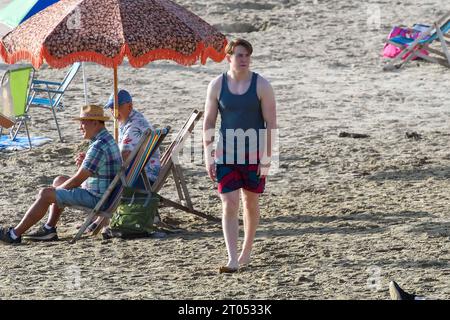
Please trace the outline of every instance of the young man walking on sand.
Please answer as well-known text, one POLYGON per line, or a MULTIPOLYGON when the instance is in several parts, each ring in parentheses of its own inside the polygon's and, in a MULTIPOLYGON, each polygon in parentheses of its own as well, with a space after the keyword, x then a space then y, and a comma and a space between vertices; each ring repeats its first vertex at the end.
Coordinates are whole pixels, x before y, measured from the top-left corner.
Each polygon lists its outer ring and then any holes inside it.
POLYGON ((219 269, 219 273, 229 273, 238 271, 239 266, 247 265, 250 261, 251 252, 260 215, 259 202, 259 196, 264 190, 266 176, 269 170, 273 143, 273 135, 276 129, 276 104, 273 90, 269 82, 257 73, 250 71, 250 65, 253 48, 247 40, 237 39, 226 46, 226 58, 229 64, 229 70, 211 81, 208 87, 205 106, 205 115, 203 127, 203 135, 206 169, 211 180, 218 182, 218 189, 222 203, 223 214, 222 219, 223 232, 228 254, 228 263, 219 269), (244 240, 241 252, 238 256, 239 214, 240 193, 241 194, 244 213, 244 240), (215 130, 215 123, 219 112, 221 116, 221 122, 219 140, 215 151, 213 146, 215 130))

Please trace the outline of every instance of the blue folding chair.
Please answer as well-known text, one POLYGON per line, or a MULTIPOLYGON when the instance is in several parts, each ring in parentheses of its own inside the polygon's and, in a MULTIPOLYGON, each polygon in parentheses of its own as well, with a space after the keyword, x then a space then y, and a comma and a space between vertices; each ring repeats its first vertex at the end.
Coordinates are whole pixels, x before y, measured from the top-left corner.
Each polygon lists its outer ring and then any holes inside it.
POLYGON ((65 92, 80 68, 81 64, 80 62, 75 62, 66 75, 62 82, 57 82, 35 79, 32 82, 31 90, 29 98, 29 107, 39 107, 51 110, 55 121, 59 137, 61 142, 63 141, 56 115, 56 111, 61 111, 64 107, 62 103, 62 99, 65 92))
POLYGON ((384 66, 384 70, 390 70, 401 67, 410 61, 415 57, 418 57, 431 62, 440 64, 450 68, 450 54, 447 45, 450 44, 448 34, 450 30, 450 10, 441 18, 420 35, 417 39, 413 39, 401 36, 394 37, 386 41, 387 42, 403 50, 394 59, 384 66), (440 42, 440 44, 442 51, 429 47, 436 41, 440 42), (429 52, 438 56, 430 56, 422 53, 421 50, 426 50, 429 52), (402 60, 404 60, 401 63, 397 63, 402 60))

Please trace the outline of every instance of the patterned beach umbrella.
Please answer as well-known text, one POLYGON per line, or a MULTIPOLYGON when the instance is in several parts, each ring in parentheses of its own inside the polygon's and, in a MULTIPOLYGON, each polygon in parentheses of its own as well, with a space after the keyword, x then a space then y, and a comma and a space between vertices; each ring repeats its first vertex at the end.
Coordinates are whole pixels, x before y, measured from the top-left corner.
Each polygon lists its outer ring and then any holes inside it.
MULTIPOLYGON (((225 56, 224 48, 227 42, 225 36, 196 15, 170 0, 61 0, 37 13, 4 36, 0 42, 0 55, 6 63, 13 64, 21 60, 27 60, 37 69, 45 62, 54 68, 62 68, 78 61, 88 61, 114 68, 114 90, 116 94, 114 110, 117 116, 117 66, 121 64, 125 56, 132 67, 141 67, 154 60, 172 60, 184 65, 191 65, 199 60, 204 65, 208 57, 219 63, 225 56)), ((117 124, 115 123, 115 135, 117 139, 117 124)))

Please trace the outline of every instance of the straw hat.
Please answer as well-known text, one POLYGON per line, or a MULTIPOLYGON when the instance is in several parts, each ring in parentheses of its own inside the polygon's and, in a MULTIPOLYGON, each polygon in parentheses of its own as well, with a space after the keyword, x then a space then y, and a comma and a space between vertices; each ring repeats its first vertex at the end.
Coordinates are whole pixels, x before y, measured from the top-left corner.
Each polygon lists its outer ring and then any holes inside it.
POLYGON ((75 117, 74 120, 92 120, 107 121, 111 119, 109 117, 104 115, 104 111, 102 107, 97 105, 85 105, 87 106, 83 106, 80 112, 80 117, 75 117))

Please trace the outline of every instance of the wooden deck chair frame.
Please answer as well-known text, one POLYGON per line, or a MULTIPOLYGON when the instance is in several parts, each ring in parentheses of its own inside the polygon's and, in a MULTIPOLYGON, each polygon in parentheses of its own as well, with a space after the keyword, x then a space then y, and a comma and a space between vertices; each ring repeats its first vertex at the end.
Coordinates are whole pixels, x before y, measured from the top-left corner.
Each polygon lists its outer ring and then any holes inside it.
POLYGON ((146 190, 141 190, 138 192, 149 193, 153 193, 148 184, 147 176, 144 169, 146 164, 152 155, 159 146, 170 130, 169 125, 166 128, 153 131, 149 129, 144 132, 138 144, 124 163, 122 164, 120 169, 97 204, 93 209, 75 206, 76 209, 86 210, 90 211, 84 222, 75 236, 70 243, 75 243, 83 234, 95 216, 101 216, 110 218, 119 205, 123 187, 128 186, 132 186, 140 175, 143 179, 146 186, 146 190), (106 210, 100 211, 104 204, 109 202, 110 204, 106 210), (109 198, 113 195, 113 199, 109 198))
POLYGON ((203 112, 196 110, 194 110, 186 122, 180 130, 177 135, 161 157, 161 168, 157 179, 153 185, 152 190, 158 193, 161 199, 162 205, 172 207, 198 216, 217 223, 221 221, 219 218, 206 214, 195 209, 191 200, 181 165, 173 162, 174 156, 177 153, 182 149, 186 140, 191 134, 197 122, 201 119, 203 112), (173 177, 173 178, 180 202, 180 203, 171 200, 161 196, 160 191, 167 179, 171 172, 173 177))
POLYGON ((408 45, 402 45, 389 39, 386 42, 398 47, 402 50, 396 57, 383 67, 383 70, 387 71, 400 68, 409 62, 416 56, 433 63, 437 63, 450 68, 450 54, 447 46, 450 45, 450 37, 448 34, 448 30, 444 34, 442 31, 443 26, 449 27, 450 21, 450 10, 436 22, 435 22, 414 41, 408 45), (442 51, 429 47, 435 40, 439 42, 441 47, 442 51), (438 56, 439 57, 434 57, 427 55, 421 53, 421 50, 426 50, 438 56), (429 40, 424 40, 427 36, 431 36, 429 40))
POLYGON ((56 82, 44 80, 33 79, 29 100, 29 107, 37 107, 51 110, 54 118, 60 141, 63 142, 61 132, 56 115, 56 111, 63 110, 63 106, 61 101, 68 87, 77 73, 81 66, 81 62, 75 62, 66 74, 62 82, 56 82), (43 93, 47 97, 40 96, 38 95, 43 93))
MULTIPOLYGON (((26 66, 22 67, 8 69, 4 74, 1 80, 1 84, 2 90, 8 90, 8 92, 2 92, 3 99, 8 99, 9 102, 3 101, 2 109, 7 108, 11 110, 1 110, 5 113, 3 115, 6 126, 9 130, 10 139, 14 141, 23 124, 26 132, 29 144, 29 148, 31 151, 32 146, 27 123, 30 119, 28 112, 28 102, 27 98, 29 95, 31 88, 31 84, 34 74, 34 68, 31 66, 26 66), (24 70, 28 70, 26 89, 24 92, 20 92, 21 96, 17 96, 17 93, 10 89, 4 88, 5 81, 10 81, 12 73, 24 71, 24 70), (21 104, 18 106, 15 104, 21 104)), ((0 136, 2 135, 3 127, 0 127, 0 136)))

